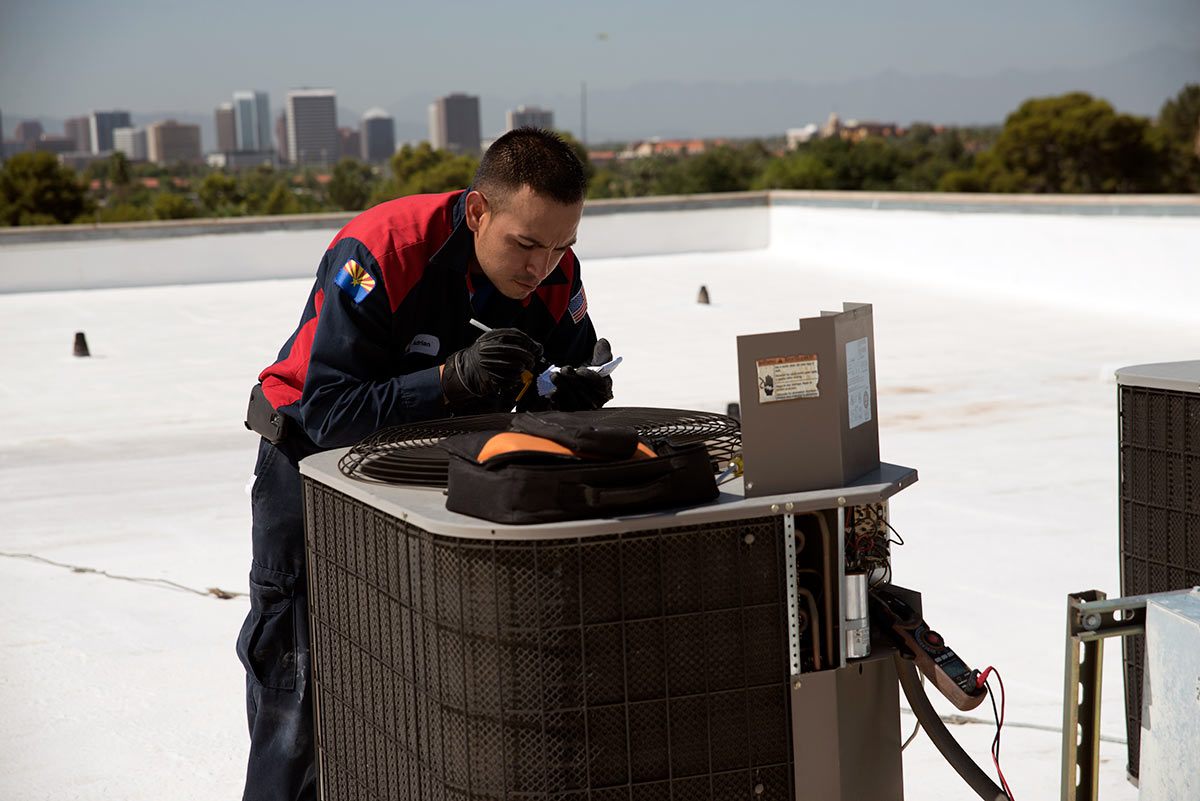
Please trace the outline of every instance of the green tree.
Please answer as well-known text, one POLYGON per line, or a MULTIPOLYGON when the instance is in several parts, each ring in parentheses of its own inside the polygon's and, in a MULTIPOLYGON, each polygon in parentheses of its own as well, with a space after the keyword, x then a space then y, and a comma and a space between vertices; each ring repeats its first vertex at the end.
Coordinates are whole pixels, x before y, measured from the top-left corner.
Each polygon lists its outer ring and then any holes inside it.
POLYGON ((737 147, 725 146, 710 148, 699 154, 684 157, 678 162, 679 186, 675 191, 686 193, 705 193, 743 191, 748 189, 763 167, 765 156, 761 149, 751 145, 737 147))
POLYGON ((221 171, 216 171, 208 174, 200 181, 197 190, 197 195, 204 210, 213 216, 231 216, 239 214, 245 198, 241 188, 236 178, 221 171))
POLYGON ((1200 84, 1188 84, 1175 97, 1166 101, 1159 112, 1158 125, 1170 152, 1170 167, 1169 188, 1175 191, 1200 191, 1200 84))
POLYGON ((1163 190, 1169 157, 1161 135, 1145 119, 1115 112, 1109 103, 1078 91, 1062 96, 1027 100, 1006 119, 1005 127, 992 148, 978 157, 971 177, 960 180, 961 185, 975 184, 994 192, 1076 193, 1151 192, 1163 190))
POLYGON ((158 219, 184 219, 198 216, 199 210, 186 196, 169 191, 161 191, 155 197, 153 204, 154 215, 158 219))
POLYGON ((398 185, 394 177, 388 177, 384 179, 376 181, 370 195, 364 207, 369 208, 379 204, 399 197, 401 193, 398 185))
POLYGON ((301 209, 300 203, 287 180, 281 178, 268 193, 262 206, 261 213, 272 215, 300 213, 301 209))
POLYGON ((372 195, 375 176, 370 166, 352 158, 343 158, 334 166, 327 190, 330 199, 338 208, 355 211, 366 208, 368 200, 372 195))
POLYGON ((1160 109, 1158 121, 1165 137, 1172 144, 1193 150, 1200 149, 1200 142, 1197 138, 1200 127, 1200 83, 1187 85, 1177 93, 1175 97, 1166 101, 1160 109))
POLYGON ((787 157, 773 159, 767 163, 755 182, 755 188, 764 189, 787 189, 808 190, 829 189, 833 186, 834 176, 832 169, 815 154, 805 151, 790 153, 787 157))
POLYGON ((412 176, 407 185, 405 194, 446 192, 467 187, 473 179, 478 163, 473 157, 458 154, 412 176))
POLYGON ((260 165, 254 169, 240 172, 238 176, 238 192, 243 198, 244 206, 248 214, 269 214, 266 208, 268 199, 278 182, 282 180, 279 172, 269 165, 260 165))
POLYGON ((406 144, 394 153, 390 161, 390 165, 398 186, 403 187, 411 177, 418 173, 434 166, 442 161, 452 157, 448 151, 434 150, 428 142, 422 142, 416 147, 406 144))
POLYGON ((450 191, 468 186, 473 178, 478 162, 470 156, 454 154, 444 150, 434 150, 427 142, 423 142, 416 148, 406 144, 392 156, 390 165, 394 174, 398 196, 422 193, 450 191))
POLYGON ((46 152, 28 152, 15 155, 0 167, 0 224, 15 225, 69 223, 90 209, 85 189, 74 170, 62 166, 53 154, 46 152))
POLYGON ((126 203, 132 181, 131 164, 123 151, 117 150, 112 153, 108 161, 108 175, 109 181, 116 190, 118 203, 126 203))
MULTIPOLYGON (((95 219, 103 223, 111 223, 145 221, 156 219, 155 214, 149 202, 139 205, 129 203, 105 206, 100 208, 95 219)), ((92 222, 92 219, 83 218, 76 222, 92 222)))

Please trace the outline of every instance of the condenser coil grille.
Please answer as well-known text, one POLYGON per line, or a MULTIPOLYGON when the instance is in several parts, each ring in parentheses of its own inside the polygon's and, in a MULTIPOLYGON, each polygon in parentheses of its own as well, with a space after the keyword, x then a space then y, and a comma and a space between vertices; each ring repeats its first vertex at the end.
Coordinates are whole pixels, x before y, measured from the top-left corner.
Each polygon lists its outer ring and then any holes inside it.
MULTIPOLYGON (((513 414, 486 414, 420 422, 383 429, 351 448, 338 464, 344 475, 364 480, 390 484, 443 487, 447 484, 448 454, 436 446, 441 439, 460 433, 509 428, 513 414)), ((724 467, 740 449, 740 427, 736 419, 723 415, 704 412, 657 408, 615 407, 574 413, 590 423, 633 427, 646 440, 666 439, 677 445, 705 443, 716 473, 724 467)))
MULTIPOLYGON (((1127 596, 1170 591, 1200 585, 1200 393, 1127 385, 1120 388, 1121 594, 1127 596)), ((1138 776, 1144 668, 1144 636, 1124 637, 1124 656, 1129 772, 1138 776)))
POLYGON ((307 477, 305 483, 320 766, 325 800, 385 799, 630 801, 792 799, 793 792, 784 540, 780 516, 585 538, 529 541, 465 539, 432 534, 307 477))

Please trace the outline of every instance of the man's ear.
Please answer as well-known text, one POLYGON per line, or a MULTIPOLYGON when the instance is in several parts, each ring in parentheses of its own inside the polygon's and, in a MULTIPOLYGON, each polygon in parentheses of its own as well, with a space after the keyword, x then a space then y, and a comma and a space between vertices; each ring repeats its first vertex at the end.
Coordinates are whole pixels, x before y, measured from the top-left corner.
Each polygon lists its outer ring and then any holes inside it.
POLYGON ((480 228, 482 216, 488 211, 488 202, 486 197, 480 192, 476 190, 471 190, 467 195, 465 202, 465 218, 468 228, 474 232, 478 232, 480 228))

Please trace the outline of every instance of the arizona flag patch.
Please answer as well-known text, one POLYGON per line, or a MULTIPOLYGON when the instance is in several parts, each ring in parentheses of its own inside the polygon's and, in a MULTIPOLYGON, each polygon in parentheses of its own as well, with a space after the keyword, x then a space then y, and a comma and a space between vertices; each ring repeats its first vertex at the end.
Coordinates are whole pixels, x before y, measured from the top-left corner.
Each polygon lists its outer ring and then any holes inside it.
POLYGON ((354 259, 348 259, 342 267, 335 280, 336 285, 352 297, 355 303, 361 303, 375 287, 376 283, 375 279, 354 259))
POLYGON ((587 300, 584 288, 581 286, 579 291, 569 301, 567 309, 573 320, 577 325, 587 313, 587 300))

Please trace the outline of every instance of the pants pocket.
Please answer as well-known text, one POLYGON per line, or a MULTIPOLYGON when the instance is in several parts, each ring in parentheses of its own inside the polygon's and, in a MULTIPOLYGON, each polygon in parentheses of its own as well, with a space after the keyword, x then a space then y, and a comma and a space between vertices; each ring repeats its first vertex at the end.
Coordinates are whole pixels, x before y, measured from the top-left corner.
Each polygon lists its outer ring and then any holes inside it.
POLYGON ((254 562, 250 572, 250 610, 239 634, 237 652, 249 676, 266 688, 291 691, 295 688, 297 667, 296 614, 294 599, 296 577, 291 575, 268 569, 254 562))

